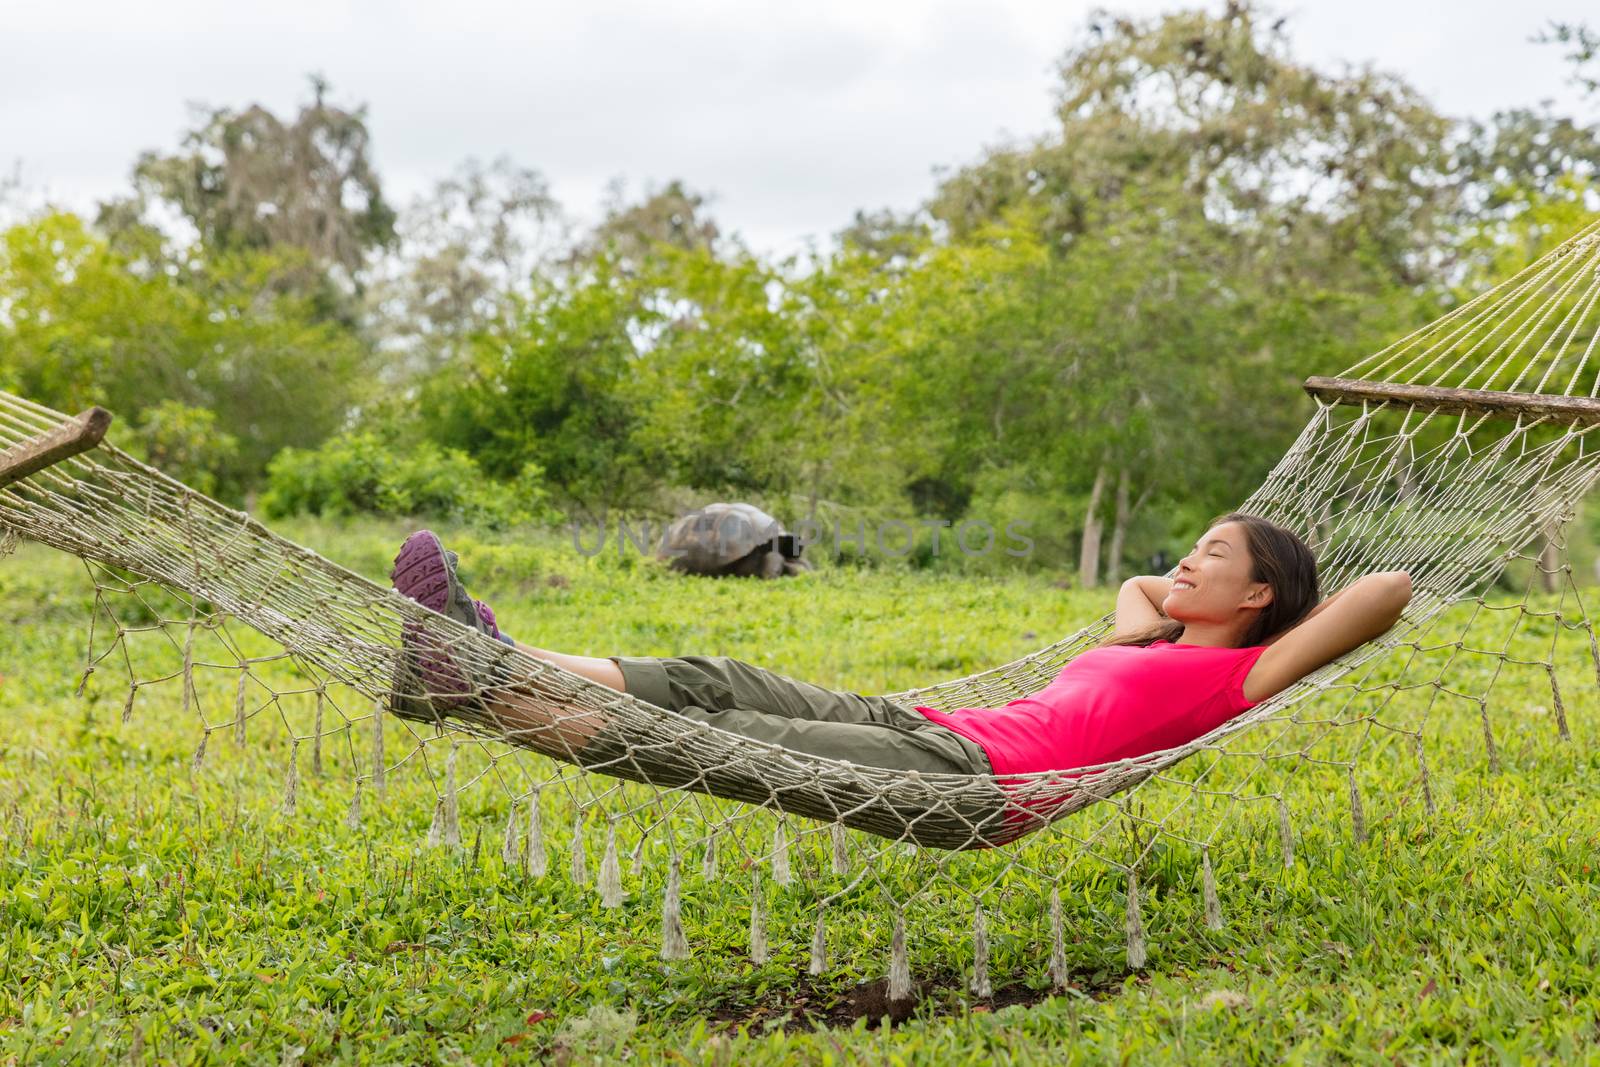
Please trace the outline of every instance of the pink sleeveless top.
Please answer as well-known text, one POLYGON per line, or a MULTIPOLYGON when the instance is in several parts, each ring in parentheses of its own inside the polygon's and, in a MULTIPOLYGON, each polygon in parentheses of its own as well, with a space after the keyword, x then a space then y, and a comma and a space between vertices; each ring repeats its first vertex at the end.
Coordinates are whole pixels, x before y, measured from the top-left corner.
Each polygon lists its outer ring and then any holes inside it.
POLYGON ((1205 734, 1259 702, 1245 699, 1242 690, 1244 680, 1267 646, 1232 648, 1181 644, 1160 640, 1150 645, 1091 648, 1070 661, 1046 688, 997 708, 960 709, 947 713, 919 705, 916 711, 978 744, 988 755, 996 776, 1070 769, 1132 757, 1182 745, 1205 734))

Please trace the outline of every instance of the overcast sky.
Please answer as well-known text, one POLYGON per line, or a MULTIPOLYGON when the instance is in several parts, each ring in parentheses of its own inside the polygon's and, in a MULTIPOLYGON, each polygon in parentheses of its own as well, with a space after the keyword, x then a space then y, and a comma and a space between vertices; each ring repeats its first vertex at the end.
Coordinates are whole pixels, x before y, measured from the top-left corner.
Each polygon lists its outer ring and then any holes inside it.
MULTIPOLYGON (((307 73, 322 72, 333 85, 333 103, 367 103, 377 163, 391 199, 402 205, 471 154, 486 160, 502 154, 544 173, 558 199, 581 222, 597 218, 607 180, 621 176, 633 194, 676 177, 713 196, 712 216, 756 249, 781 255, 827 239, 860 209, 915 207, 932 189, 935 169, 970 162, 987 145, 1049 129, 1054 62, 1085 25, 1092 4, 1083 0, 972 0, 962 3, 869 0, 624 2, 608 1, 492 3, 485 0, 276 0, 272 3, 163 0, 98 2, 0 0, 0 166, 19 167, 26 200, 82 209, 125 188, 130 164, 142 149, 173 149, 189 121, 189 102, 234 107, 257 101, 284 115, 309 99, 307 73)), ((1569 110, 1580 108, 1558 48, 1528 43, 1551 20, 1593 19, 1594 0, 1303 0, 1281 5, 1298 55, 1320 65, 1367 62, 1403 74, 1445 113, 1470 116, 1550 98, 1569 110)), ((1150 14, 1176 5, 1130 0, 1113 10, 1150 14)))

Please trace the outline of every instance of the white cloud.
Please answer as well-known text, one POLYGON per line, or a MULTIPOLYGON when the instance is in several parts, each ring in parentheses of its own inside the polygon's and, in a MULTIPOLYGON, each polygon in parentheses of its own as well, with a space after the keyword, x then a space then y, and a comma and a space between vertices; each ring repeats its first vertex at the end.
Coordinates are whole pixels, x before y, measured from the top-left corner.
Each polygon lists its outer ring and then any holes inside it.
MULTIPOLYGON (((932 168, 969 162, 986 145, 1049 128, 1054 62, 1086 21, 1091 3, 1006 0, 991 4, 822 0, 806 4, 705 2, 665 5, 609 0, 586 4, 327 0, 221 5, 185 0, 153 0, 141 5, 105 2, 6 5, 0 24, 0 166, 17 159, 32 190, 80 210, 120 190, 139 150, 173 147, 189 120, 188 101, 231 106, 257 101, 285 113, 304 100, 312 70, 330 78, 338 101, 367 102, 380 170, 397 200, 423 190, 464 157, 506 155, 541 170, 570 211, 593 218, 608 179, 624 175, 634 191, 678 177, 715 196, 713 215, 758 248, 785 253, 840 229, 858 208, 913 207, 933 188, 932 168)), ((1557 49, 1527 42, 1551 18, 1582 19, 1586 3, 1558 0, 1538 14, 1493 0, 1399 4, 1374 0, 1326 1, 1286 10, 1297 53, 1314 63, 1367 62, 1402 73, 1447 113, 1475 115, 1552 96, 1573 105, 1557 49)), ((1152 14, 1172 4, 1138 0, 1119 9, 1152 14)))

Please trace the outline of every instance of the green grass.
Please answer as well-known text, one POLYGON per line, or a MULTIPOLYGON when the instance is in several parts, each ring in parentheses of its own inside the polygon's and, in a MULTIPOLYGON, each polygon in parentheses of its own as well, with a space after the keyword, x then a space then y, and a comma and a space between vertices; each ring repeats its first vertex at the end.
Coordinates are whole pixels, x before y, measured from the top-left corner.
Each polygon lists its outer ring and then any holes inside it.
MULTIPOLYGON (((858 1013, 887 969, 887 923, 879 895, 847 899, 830 921, 830 973, 806 976, 807 886, 769 887, 771 961, 756 967, 744 955, 749 886, 732 848, 719 879, 700 880, 697 852, 684 860, 684 911, 693 957, 673 964, 659 960, 661 848, 652 840, 638 872, 623 864, 628 903, 612 911, 558 869, 535 881, 499 858, 507 796, 491 779, 462 794, 464 849, 424 848, 436 783, 414 763, 392 776, 387 797, 366 796, 359 828, 345 826, 360 737, 330 736, 323 778, 311 774, 301 745, 296 810, 282 806, 290 746, 270 716, 251 718, 249 745, 235 748, 228 728, 211 735, 203 768, 191 770, 200 729, 182 716, 176 683, 144 689, 126 726, 112 660, 73 698, 84 657, 90 586, 78 562, 32 546, 0 564, 0 614, 7 632, 0 676, 0 1063, 78 1062, 129 1055, 165 1062, 489 1062, 502 1058, 739 1064, 886 1062, 1529 1062, 1600 1060, 1600 796, 1593 671, 1562 675, 1574 742, 1558 742, 1538 670, 1506 675, 1493 691, 1501 774, 1487 776, 1478 716, 1440 706, 1427 719, 1436 814, 1423 812, 1407 747, 1378 743, 1359 776, 1371 838, 1351 840, 1342 776, 1286 760, 1250 791, 1286 791, 1296 814, 1295 865, 1284 868, 1270 804, 1238 804, 1210 847, 1223 890, 1224 930, 1200 922, 1196 850, 1163 838, 1141 874, 1150 961, 1136 974, 1123 965, 1124 879, 1053 833, 995 853, 933 857, 883 853, 875 877, 909 884, 944 862, 924 918, 911 920, 911 966, 924 994, 910 1018, 890 1028, 858 1013), (980 888, 1010 861, 1017 863, 990 914, 992 1003, 967 993, 970 903, 959 889, 980 888), (1039 901, 1052 877, 1062 885, 1073 990, 1051 996, 1039 901)), ((586 561, 558 537, 526 543, 456 534, 447 537, 511 634, 537 645, 593 654, 723 653, 838 687, 887 692, 1008 661, 1101 614, 1111 594, 1060 591, 1043 578, 966 578, 901 570, 829 570, 780 584, 686 581, 611 556, 586 561)), ((382 580, 401 527, 296 523, 286 532, 359 572, 382 580)), ((1116 814, 1105 804, 1067 820, 1080 837, 1116 814)), ((1581 666, 1587 636, 1560 634, 1564 661, 1581 666)), ((463 748, 464 772, 504 767, 463 748)), ((805 847, 796 860, 809 879, 828 876, 805 847)), ((1155 806, 1188 795, 1175 786, 1148 794, 1155 806)), ((1530 649, 1553 634, 1528 621, 1530 649)), ((227 679, 213 680, 217 701, 231 701, 227 679)), ((302 706, 281 713, 303 733, 302 706)), ((771 824, 752 821, 747 847, 771 824)))

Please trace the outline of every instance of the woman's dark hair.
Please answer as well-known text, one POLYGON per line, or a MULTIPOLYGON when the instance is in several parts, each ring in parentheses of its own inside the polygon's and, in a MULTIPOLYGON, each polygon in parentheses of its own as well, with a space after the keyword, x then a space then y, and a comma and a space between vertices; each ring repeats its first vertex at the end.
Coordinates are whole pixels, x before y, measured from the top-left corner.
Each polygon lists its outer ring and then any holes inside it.
MULTIPOLYGON (((1320 599, 1316 558, 1310 548, 1293 532, 1267 519, 1241 512, 1228 512, 1212 520, 1206 529, 1228 522, 1238 523, 1244 528, 1252 567, 1250 581, 1267 583, 1273 590, 1273 600, 1258 613, 1256 620, 1244 635, 1240 648, 1260 645, 1269 638, 1296 625, 1316 606, 1320 599)), ((1176 641, 1186 627, 1182 621, 1165 618, 1140 632, 1105 638, 1097 647, 1116 645, 1149 645, 1159 640, 1176 641)))

